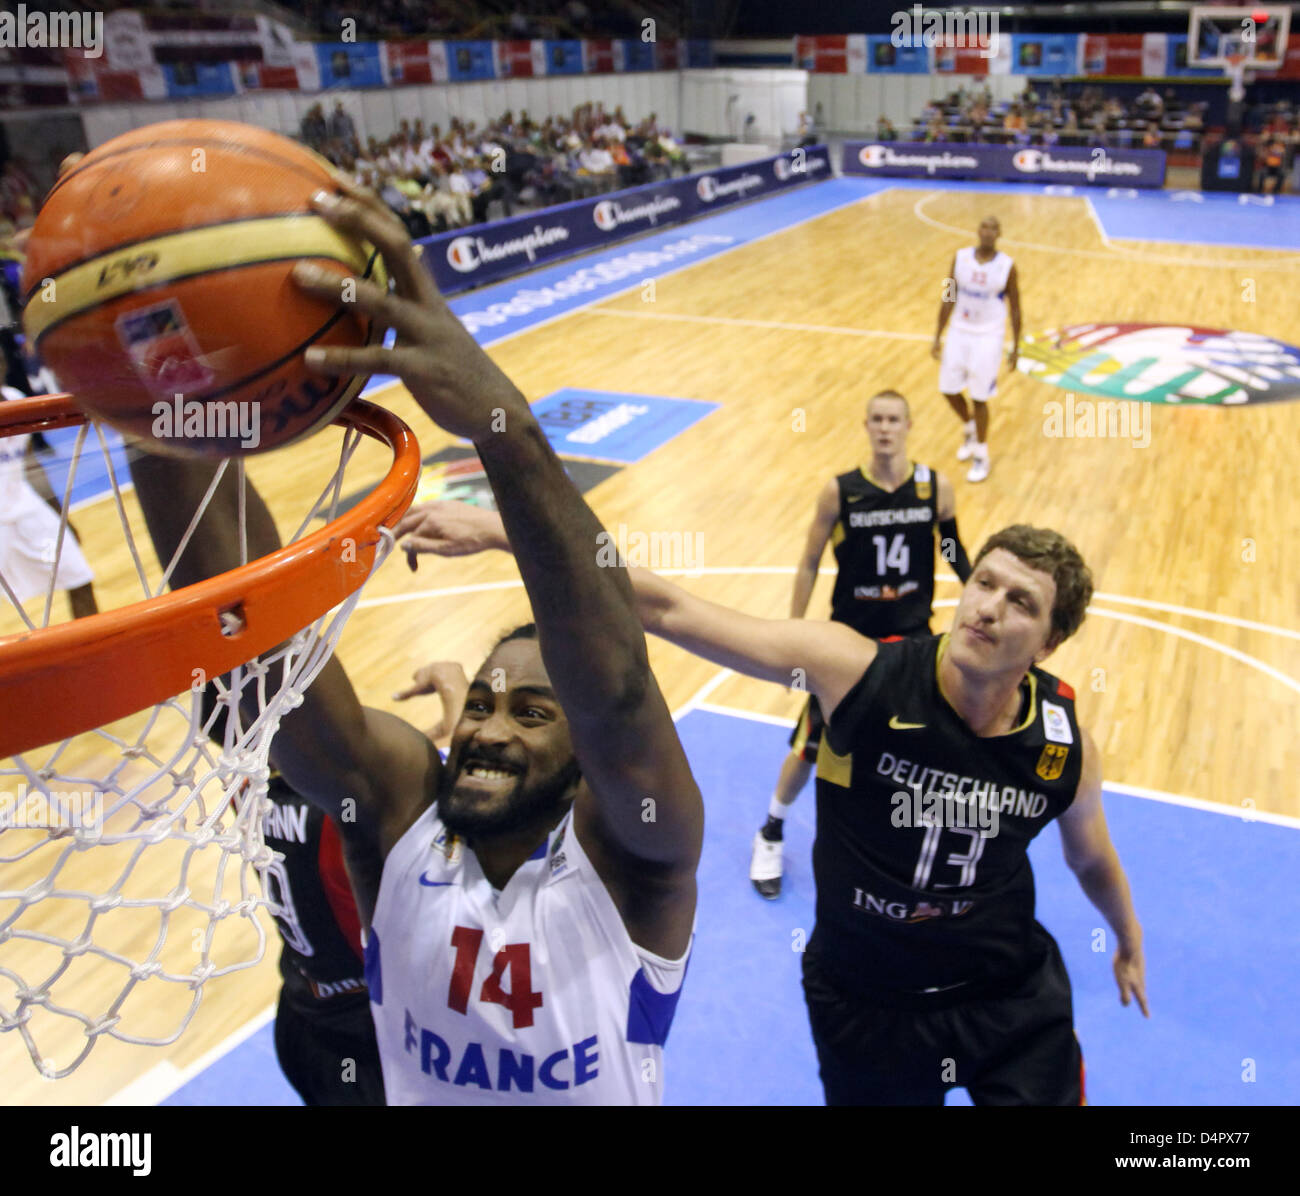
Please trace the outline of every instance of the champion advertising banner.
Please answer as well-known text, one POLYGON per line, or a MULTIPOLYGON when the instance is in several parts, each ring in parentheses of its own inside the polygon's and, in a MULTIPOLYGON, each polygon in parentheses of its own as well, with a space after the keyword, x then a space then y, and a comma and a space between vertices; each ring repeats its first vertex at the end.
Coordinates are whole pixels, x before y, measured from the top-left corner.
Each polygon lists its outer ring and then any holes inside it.
POLYGON ((423 239, 424 255, 441 293, 450 294, 524 272, 536 266, 712 212, 741 201, 832 176, 828 147, 815 146, 736 166, 627 189, 464 230, 458 230, 423 239))
POLYGON ((842 173, 868 176, 954 178, 980 180, 1161 188, 1165 179, 1166 154, 1158 150, 1052 146, 1017 147, 959 143, 845 142, 843 149, 842 173))

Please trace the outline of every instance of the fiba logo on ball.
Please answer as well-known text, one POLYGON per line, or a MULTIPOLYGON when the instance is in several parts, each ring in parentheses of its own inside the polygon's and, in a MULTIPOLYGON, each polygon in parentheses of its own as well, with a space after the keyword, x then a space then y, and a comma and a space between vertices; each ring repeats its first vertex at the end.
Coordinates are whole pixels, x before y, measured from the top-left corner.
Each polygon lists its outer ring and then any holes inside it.
POLYGON ((611 201, 606 200, 597 204, 593 211, 593 219, 598 228, 604 231, 610 231, 616 228, 619 223, 615 206, 611 201))
POLYGON ((887 152, 885 147, 880 145, 866 145, 859 153, 858 158, 860 163, 865 167, 872 168, 883 166, 886 160, 887 152))
POLYGON ((475 249, 475 239, 471 236, 461 236, 452 240, 447 247, 447 261, 457 272, 469 272, 475 269, 481 264, 475 249))
POLYGON ((711 202, 717 197, 716 179, 709 175, 704 175, 698 181, 696 187, 697 194, 702 202, 711 202))

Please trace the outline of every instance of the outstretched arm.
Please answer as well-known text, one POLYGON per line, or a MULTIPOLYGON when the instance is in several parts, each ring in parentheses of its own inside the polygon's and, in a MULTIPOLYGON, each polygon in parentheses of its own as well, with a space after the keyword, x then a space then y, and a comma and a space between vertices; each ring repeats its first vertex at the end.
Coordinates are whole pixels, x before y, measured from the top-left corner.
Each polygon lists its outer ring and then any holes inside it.
MULTIPOLYGON (((377 245, 397 282, 410 288, 408 297, 394 298, 363 282, 355 282, 355 305, 398 330, 397 347, 311 351, 308 363, 326 373, 398 372, 423 410, 447 431, 472 440, 483 463, 531 601, 544 663, 567 722, 585 786, 575 810, 576 828, 620 907, 634 940, 651 949, 680 953, 688 943, 694 917, 695 873, 702 838, 703 806, 669 712, 652 673, 625 569, 602 567, 603 530, 562 467, 522 394, 487 356, 441 299, 397 218, 370 194, 353 187, 345 200, 323 206, 322 213, 338 230, 377 245)), ((300 271, 300 282, 311 292, 341 301, 338 281, 319 282, 300 271)))
MULTIPOLYGON (((626 571, 634 589, 637 615, 645 629, 706 659, 760 679, 812 690, 828 718, 875 658, 875 642, 835 622, 762 619, 698 598, 646 569, 629 567, 626 571)), ((498 514, 463 503, 442 501, 411 508, 396 530, 409 553, 432 552, 450 557, 494 548, 511 552, 511 542, 498 514)))
POLYGON ((1106 919, 1117 936, 1114 969, 1122 1004, 1128 1006, 1131 996, 1135 998, 1144 1016, 1149 1016, 1146 998, 1142 932, 1133 908, 1128 882, 1109 834, 1101 801, 1102 771, 1100 754, 1090 734, 1081 728, 1083 760, 1082 774, 1075 799, 1060 818, 1059 823, 1065 859, 1088 898, 1106 919))

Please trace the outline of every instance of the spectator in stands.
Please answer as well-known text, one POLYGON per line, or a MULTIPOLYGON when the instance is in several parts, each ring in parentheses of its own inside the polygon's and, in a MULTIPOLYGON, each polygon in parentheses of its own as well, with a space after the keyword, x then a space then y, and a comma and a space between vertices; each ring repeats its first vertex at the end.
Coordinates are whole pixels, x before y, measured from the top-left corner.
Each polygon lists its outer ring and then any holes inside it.
POLYGON ((817 136, 812 119, 806 111, 800 113, 798 129, 796 134, 798 146, 802 148, 817 145, 817 136))
POLYGON ((581 151, 578 156, 580 174, 584 174, 603 184, 611 180, 616 173, 613 157, 606 148, 602 139, 597 139, 592 146, 581 151))
POLYGON ((894 126, 888 117, 882 114, 877 120, 876 133, 876 139, 879 141, 893 141, 897 139, 897 133, 894 126))
POLYGON ((1259 188, 1263 194, 1272 195, 1285 189, 1285 170, 1287 155, 1287 146, 1280 136, 1275 136, 1264 143, 1264 148, 1260 156, 1260 177, 1259 188))
POLYGON ((1138 112, 1150 119, 1159 120, 1163 112, 1164 102, 1158 91, 1152 86, 1148 84, 1144 91, 1137 98, 1135 104, 1138 112))
POLYGON ((469 225, 474 218, 468 190, 455 191, 449 186, 449 170, 436 160, 432 164, 432 179, 424 188, 421 199, 422 210, 433 227, 439 231, 469 225))
POLYGON ((1095 109, 1089 122, 1092 131, 1089 139, 1090 144, 1101 145, 1105 143, 1106 139, 1107 118, 1105 108, 1100 106, 1095 109))
POLYGON ((330 138, 339 143, 348 153, 356 153, 358 146, 357 137, 353 120, 344 109, 342 101, 338 100, 335 104, 335 109, 330 118, 328 129, 330 138))
POLYGON ((300 128, 302 139, 307 145, 319 152, 330 134, 321 103, 316 103, 310 107, 302 119, 300 128))

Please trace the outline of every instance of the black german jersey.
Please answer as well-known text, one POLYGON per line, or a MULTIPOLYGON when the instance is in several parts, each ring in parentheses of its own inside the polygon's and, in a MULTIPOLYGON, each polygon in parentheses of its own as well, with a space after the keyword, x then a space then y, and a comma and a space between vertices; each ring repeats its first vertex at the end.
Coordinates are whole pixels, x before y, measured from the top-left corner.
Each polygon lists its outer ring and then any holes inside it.
POLYGON ((872 638, 928 632, 934 591, 935 539, 937 524, 937 488, 932 470, 917 463, 911 475, 895 492, 886 491, 869 479, 861 468, 837 476, 841 510, 831 536, 838 569, 831 602, 831 617, 872 638))
POLYGON ((1013 984, 1041 961, 1048 935, 1036 924, 1034 879, 1026 851, 1032 839, 1069 806, 1080 782, 1082 745, 1071 688, 1036 667, 1022 683, 1021 720, 1009 734, 985 738, 975 735, 939 691, 938 662, 946 635, 881 643, 875 660, 836 710, 823 738, 817 766, 817 825, 813 856, 817 896, 816 929, 808 949, 841 986, 864 993, 925 994, 964 986, 971 994, 1013 984))
POLYGON ((360 922, 344 863, 340 835, 332 820, 289 787, 274 771, 268 784, 269 805, 262 821, 267 845, 285 857, 272 865, 268 877, 268 896, 275 904, 277 924, 283 943, 279 967, 289 996, 299 1006, 340 1011, 354 1005, 369 1010, 360 942, 360 922))

